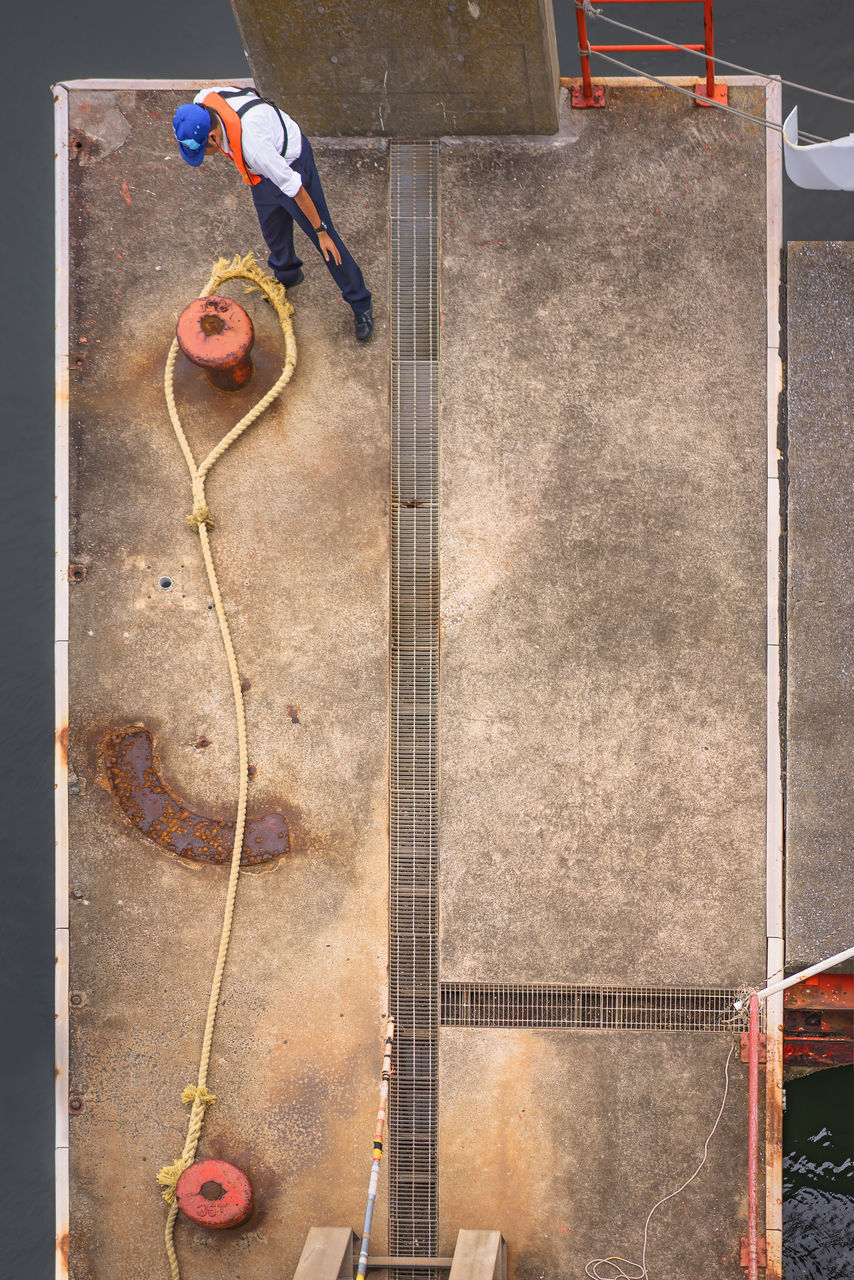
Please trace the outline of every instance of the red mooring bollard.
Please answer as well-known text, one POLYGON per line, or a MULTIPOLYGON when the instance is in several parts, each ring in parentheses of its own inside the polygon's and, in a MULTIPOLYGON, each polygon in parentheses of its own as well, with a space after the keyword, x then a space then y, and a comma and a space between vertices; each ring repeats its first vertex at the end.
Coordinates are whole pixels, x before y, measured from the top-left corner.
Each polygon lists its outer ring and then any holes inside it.
POLYGON ((254 342, 254 329, 249 315, 236 302, 224 297, 214 295, 198 299, 186 307, 179 318, 176 333, 180 348, 190 361, 204 369, 210 382, 219 389, 234 391, 241 389, 252 377, 253 367, 250 352, 254 342))
POLYGON ((185 1216, 198 1225, 216 1229, 235 1227, 246 1221, 253 1209, 253 1192, 248 1177, 237 1167, 219 1159, 207 1159, 196 1162, 180 1175, 176 1189, 177 1204, 185 1216))

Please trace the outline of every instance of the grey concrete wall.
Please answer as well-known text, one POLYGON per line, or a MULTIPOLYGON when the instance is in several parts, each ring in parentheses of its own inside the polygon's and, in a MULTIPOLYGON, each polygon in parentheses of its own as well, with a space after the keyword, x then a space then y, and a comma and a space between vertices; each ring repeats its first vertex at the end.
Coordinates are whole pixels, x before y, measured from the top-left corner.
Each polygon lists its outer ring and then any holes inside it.
POLYGON ((851 475, 854 464, 854 337, 854 243, 798 243, 788 248, 788 430, 789 434, 788 701, 786 918, 787 964, 799 968, 851 945, 854 916, 854 803, 850 766, 854 753, 854 653, 854 531, 851 514, 851 475))
POLYGON ((293 115, 309 135, 380 135, 400 137, 428 137, 455 134, 555 133, 557 127, 558 67, 552 0, 415 0, 404 5, 393 0, 341 0, 336 4, 284 3, 280 0, 231 0, 257 87, 293 115))

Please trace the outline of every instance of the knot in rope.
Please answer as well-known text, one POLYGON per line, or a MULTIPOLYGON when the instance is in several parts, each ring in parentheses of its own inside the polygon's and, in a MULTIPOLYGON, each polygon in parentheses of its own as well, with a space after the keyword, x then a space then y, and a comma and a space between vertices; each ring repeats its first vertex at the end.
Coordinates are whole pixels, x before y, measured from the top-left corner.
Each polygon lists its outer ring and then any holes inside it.
POLYGON ((215 523, 209 508, 203 501, 195 502, 193 511, 185 517, 186 524, 192 529, 197 530, 202 526, 213 528, 215 523))
POLYGON ((156 1180, 162 1189, 162 1198, 169 1205, 175 1204, 177 1183, 181 1175, 192 1163, 191 1159, 181 1157, 174 1164, 163 1166, 157 1173, 156 1180))
POLYGON ((216 1102, 216 1096, 204 1086, 187 1086, 183 1091, 181 1097, 182 1102, 188 1105, 194 1104, 198 1101, 204 1109, 212 1105, 216 1102))
POLYGON ((181 1175, 193 1162, 196 1144, 206 1109, 216 1102, 216 1096, 203 1085, 186 1086, 181 1095, 182 1102, 193 1107, 193 1111, 190 1121, 190 1131, 183 1155, 172 1164, 163 1166, 156 1175, 156 1181, 162 1189, 162 1198, 170 1205, 175 1202, 177 1184, 181 1175), (187 1154, 192 1140, 193 1151, 187 1154))

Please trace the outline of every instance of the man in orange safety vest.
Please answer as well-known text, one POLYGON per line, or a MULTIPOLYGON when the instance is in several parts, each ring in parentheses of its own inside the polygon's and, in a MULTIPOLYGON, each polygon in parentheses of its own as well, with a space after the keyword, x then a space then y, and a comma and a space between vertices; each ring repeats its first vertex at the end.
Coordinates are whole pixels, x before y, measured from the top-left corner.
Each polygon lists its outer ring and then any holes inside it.
POLYGON ((333 225, 314 160, 311 145, 296 123, 277 106, 250 89, 225 86, 201 90, 192 103, 181 105, 174 114, 173 127, 182 157, 192 166, 199 166, 206 156, 219 151, 229 156, 251 191, 262 234, 270 252, 268 262, 276 278, 290 290, 303 280, 302 262, 294 250, 293 225, 295 220, 322 255, 331 274, 354 315, 355 336, 360 343, 368 340, 373 330, 371 298, 360 269, 333 225))

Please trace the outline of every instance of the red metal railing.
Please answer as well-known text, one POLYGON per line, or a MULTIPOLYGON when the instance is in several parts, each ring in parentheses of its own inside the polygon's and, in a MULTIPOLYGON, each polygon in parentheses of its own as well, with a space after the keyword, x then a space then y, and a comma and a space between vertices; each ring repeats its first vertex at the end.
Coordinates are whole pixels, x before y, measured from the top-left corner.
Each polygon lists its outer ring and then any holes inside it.
POLYGON ((748 1055, 749 1069, 748 1092, 748 1145, 748 1255, 747 1262, 748 1280, 758 1280, 757 1220, 758 1216, 758 1154, 759 1108, 759 1004, 758 994, 750 995, 749 1006, 748 1055))
MULTIPOLYGON (((785 990, 792 993, 785 998, 789 1008, 839 1012, 847 1016, 854 1010, 854 977, 839 973, 820 978, 814 976, 854 959, 854 946, 788 978, 775 981, 761 991, 750 994, 747 1041, 748 1077, 748 1237, 742 1244, 743 1256, 742 1265, 746 1267, 749 1280, 758 1280, 758 1270, 767 1263, 767 1240, 758 1236, 759 1088, 760 1040, 760 1001, 785 990)), ((848 1057, 851 1035, 849 1031, 845 1037, 846 1045, 839 1050, 848 1057)), ((822 1055, 821 1065, 836 1065, 841 1059, 834 1056, 830 1062, 825 1062, 822 1055)), ((836 1030, 835 1024, 822 1029, 820 1017, 818 1032, 836 1030)), ((735 1007, 739 1011, 743 1006, 740 1000, 735 1007)))
POLYGON ((682 48, 705 53, 706 67, 705 95, 700 94, 701 86, 697 86, 698 102, 702 102, 703 98, 714 101, 723 99, 720 85, 716 94, 714 64, 713 0, 596 0, 596 4, 673 3, 702 3, 704 7, 704 43, 679 45, 667 44, 624 44, 590 45, 588 40, 585 11, 580 0, 576 0, 576 11, 582 75, 582 85, 572 87, 571 102, 572 107, 604 106, 604 91, 602 86, 593 86, 590 71, 590 52, 603 52, 678 51, 682 48))

